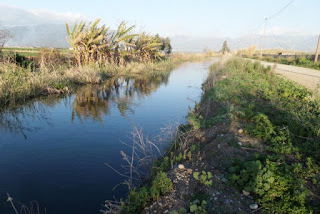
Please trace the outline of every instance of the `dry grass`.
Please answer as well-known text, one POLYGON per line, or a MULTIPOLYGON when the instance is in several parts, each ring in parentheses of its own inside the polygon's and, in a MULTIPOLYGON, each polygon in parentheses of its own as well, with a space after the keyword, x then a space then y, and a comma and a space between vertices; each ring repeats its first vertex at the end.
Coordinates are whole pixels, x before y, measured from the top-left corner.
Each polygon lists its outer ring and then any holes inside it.
POLYGON ((0 108, 10 105, 14 105, 18 103, 22 103, 32 98, 52 94, 63 94, 72 91, 78 85, 93 83, 100 83, 110 77, 120 75, 140 75, 149 74, 153 72, 169 71, 179 64, 188 61, 204 59, 205 55, 178 54, 174 54, 166 60, 152 63, 130 63, 125 66, 119 66, 108 64, 104 66, 100 66, 93 64, 86 66, 75 66, 71 63, 67 63, 56 59, 59 57, 53 57, 51 56, 57 53, 43 53, 44 57, 40 57, 40 62, 38 67, 31 66, 25 67, 18 65, 11 60, 7 60, 0 62, 0 108))

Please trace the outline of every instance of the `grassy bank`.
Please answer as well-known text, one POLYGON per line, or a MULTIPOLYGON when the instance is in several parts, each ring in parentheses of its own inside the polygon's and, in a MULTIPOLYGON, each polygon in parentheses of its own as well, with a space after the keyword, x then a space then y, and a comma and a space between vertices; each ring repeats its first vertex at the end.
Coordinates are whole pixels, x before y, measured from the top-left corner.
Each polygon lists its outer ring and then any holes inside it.
POLYGON ((320 154, 320 101, 316 99, 310 91, 274 74, 270 68, 265 68, 260 64, 238 59, 232 59, 223 64, 217 64, 212 67, 213 71, 203 86, 204 93, 201 101, 188 115, 188 125, 181 127, 174 141, 165 156, 154 164, 150 181, 142 189, 134 189, 130 193, 127 201, 122 203, 122 213, 151 213, 155 212, 180 214, 185 213, 248 213, 252 211, 259 213, 319 213, 320 178, 319 174, 320 154), (161 175, 169 188, 164 190, 157 190, 157 197, 152 197, 154 185, 159 186, 157 182, 161 175))
MULTIPOLYGON (((319 205, 319 199, 320 179, 319 174, 320 152, 320 101, 316 99, 310 91, 278 76, 274 75, 270 68, 265 68, 259 64, 235 59, 228 62, 221 68, 216 68, 216 78, 220 79, 206 93, 208 99, 223 103, 231 121, 240 123, 245 133, 255 141, 257 145, 247 144, 258 151, 241 163, 237 158, 228 168, 228 180, 239 189, 253 194, 264 212, 275 213, 304 213, 317 212, 319 205)), ((207 119, 201 123, 206 124, 207 119)))
POLYGON ((313 69, 320 70, 320 62, 314 63, 314 61, 308 58, 304 57, 300 57, 294 58, 295 57, 290 58, 278 57, 277 58, 273 57, 261 57, 263 58, 257 57, 251 57, 254 59, 270 62, 273 62, 281 64, 297 66, 302 67, 309 68, 313 69))
POLYGON ((7 61, 0 62, 0 108, 18 103, 22 103, 34 97, 45 96, 51 94, 60 94, 67 93, 74 90, 79 85, 93 83, 99 83, 104 81, 110 77, 120 75, 142 75, 151 74, 154 72, 170 71, 177 65, 184 62, 204 58, 204 56, 174 54, 167 59, 158 62, 142 63, 130 63, 123 66, 112 65, 100 66, 95 65, 81 66, 76 66, 63 62, 56 62, 54 57, 51 61, 47 61, 48 57, 44 58, 46 60, 40 59, 36 66, 32 63, 34 62, 24 61, 20 64, 7 61))

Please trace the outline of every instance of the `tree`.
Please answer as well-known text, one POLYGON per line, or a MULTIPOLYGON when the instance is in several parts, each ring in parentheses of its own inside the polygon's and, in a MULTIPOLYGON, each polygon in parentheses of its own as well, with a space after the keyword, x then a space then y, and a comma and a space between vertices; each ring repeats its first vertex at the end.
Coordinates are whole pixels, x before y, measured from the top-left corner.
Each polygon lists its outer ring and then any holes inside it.
POLYGON ((163 40, 163 47, 164 45, 163 51, 167 54, 171 54, 172 50, 171 41, 169 37, 168 37, 164 39, 163 40))
POLYGON ((7 29, 3 28, 0 26, 0 53, 1 51, 1 50, 4 46, 7 41, 11 38, 12 38, 12 35, 11 34, 7 29))
POLYGON ((159 36, 159 34, 156 34, 155 37, 156 41, 159 41, 157 42, 162 44, 160 48, 160 52, 161 51, 166 54, 171 54, 172 50, 171 41, 169 37, 165 38, 159 36))
POLYGON ((229 52, 230 52, 230 50, 227 44, 227 43, 226 39, 223 43, 222 48, 220 51, 220 53, 226 54, 224 53, 229 52))
POLYGON ((132 32, 136 26, 128 26, 125 21, 121 22, 116 31, 110 32, 108 27, 104 25, 100 26, 99 27, 100 19, 96 19, 95 21, 87 24, 86 22, 75 23, 72 30, 67 22, 66 24, 67 34, 67 40, 72 47, 75 58, 79 66, 93 63, 102 65, 107 63, 121 65, 125 65, 130 62, 138 61, 142 62, 158 60, 162 59, 167 54, 171 53, 171 46, 169 38, 163 38, 158 35, 154 36, 146 33, 134 34, 132 32))

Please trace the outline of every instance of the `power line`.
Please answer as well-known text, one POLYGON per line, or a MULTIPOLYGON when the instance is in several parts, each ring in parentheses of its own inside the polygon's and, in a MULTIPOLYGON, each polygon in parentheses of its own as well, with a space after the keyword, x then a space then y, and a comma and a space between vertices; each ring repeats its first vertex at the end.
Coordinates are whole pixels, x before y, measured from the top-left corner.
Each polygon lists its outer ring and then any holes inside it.
MULTIPOLYGON (((291 0, 288 4, 284 6, 281 10, 276 13, 275 14, 268 17, 264 18, 264 21, 262 22, 254 28, 253 28, 247 32, 251 33, 250 34, 250 38, 249 45, 251 45, 253 35, 252 35, 254 31, 255 31, 261 27, 263 24, 264 26, 264 31, 260 42, 261 48, 261 52, 262 54, 262 50, 264 41, 263 42, 265 34, 266 33, 266 29, 267 21, 277 16, 282 13, 285 9, 291 5, 295 0, 291 0)), ((274 35, 272 35, 273 37, 276 41, 280 47, 281 47, 280 43, 276 40, 274 35)), ((238 43, 240 43, 239 41, 238 43)))
MULTIPOLYGON (((291 0, 287 5, 278 12, 275 14, 271 16, 265 18, 265 20, 269 20, 280 14, 282 12, 290 5, 296 0, 291 0)), ((257 30, 259 28, 265 23, 263 22, 261 22, 261 23, 254 28, 253 27, 250 31, 249 29, 249 32, 253 32, 257 30)))
POLYGON ((255 31, 262 26, 263 22, 258 25, 256 26, 258 27, 256 27, 251 30, 248 31, 250 32, 254 32, 255 31))
POLYGON ((269 20, 280 14, 282 12, 290 5, 295 1, 293 0, 291 0, 287 5, 278 12, 275 14, 266 18, 267 19, 269 20))

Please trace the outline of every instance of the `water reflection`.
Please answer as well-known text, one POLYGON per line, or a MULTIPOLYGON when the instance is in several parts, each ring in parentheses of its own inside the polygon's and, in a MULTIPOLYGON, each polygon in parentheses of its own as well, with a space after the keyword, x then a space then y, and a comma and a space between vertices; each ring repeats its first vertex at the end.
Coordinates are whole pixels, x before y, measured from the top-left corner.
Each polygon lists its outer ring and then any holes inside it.
POLYGON ((112 78, 103 84, 101 85, 89 85, 78 90, 72 106, 73 106, 72 117, 73 122, 76 116, 81 121, 91 118, 93 120, 102 122, 103 116, 110 113, 111 105, 116 105, 121 115, 125 117, 128 111, 134 114, 134 107, 138 105, 140 100, 154 92, 163 84, 167 85, 169 77, 169 72, 144 76, 126 77, 112 78))
POLYGON ((22 105, 11 106, 1 110, 0 113, 0 132, 7 132, 11 133, 20 134, 25 138, 27 138, 27 133, 30 132, 35 131, 41 128, 33 125, 36 120, 44 122, 48 125, 52 125, 50 121, 49 114, 48 110, 47 112, 47 107, 52 107, 56 105, 56 104, 60 102, 61 98, 57 97, 51 97, 46 99, 36 99, 32 101, 29 101, 22 105))
MULTIPOLYGON (((117 78, 111 79, 103 84, 79 87, 76 93, 63 97, 49 97, 31 101, 23 107, 13 107, 5 113, 0 113, 1 128, 0 133, 0 199, 6 200, 5 196, 7 192, 15 198, 24 202, 37 200, 41 206, 46 207, 48 213, 75 213, 79 214, 98 213, 104 200, 124 197, 126 193, 126 188, 113 191, 113 187, 124 181, 122 177, 103 164, 106 163, 123 173, 122 169, 123 161, 119 151, 129 152, 129 148, 125 144, 131 145, 131 140, 132 123, 143 129, 143 133, 146 138, 153 139, 160 135, 161 129, 172 122, 183 123, 188 112, 188 105, 192 109, 195 103, 189 99, 198 100, 201 94, 200 88, 208 72, 208 65, 201 63, 189 63, 179 67, 169 74, 156 75, 145 77, 117 78), (19 134, 9 133, 9 126, 12 131, 17 130, 19 134), (29 136, 24 140, 21 131, 29 136), (48 126, 48 122, 53 125, 48 126)), ((9 202, 6 207, 0 204, 0 213, 8 213, 12 211, 9 202)), ((162 138, 158 144, 165 146, 166 138, 162 138)))
POLYGON ((108 115, 113 104, 115 105, 123 117, 125 117, 127 112, 134 113, 134 107, 139 105, 139 100, 140 100, 154 92, 163 84, 167 85, 170 73, 171 72, 164 72, 166 73, 153 74, 142 76, 123 77, 111 78, 103 84, 89 85, 79 88, 75 94, 71 96, 63 97, 52 96, 45 98, 33 100, 28 102, 23 105, 11 106, 5 109, 0 112, 0 132, 18 133, 21 134, 27 139, 27 133, 40 129, 37 127, 32 126, 35 119, 50 124, 50 108, 51 108, 63 102, 65 106, 72 106, 72 114, 71 116, 72 122, 77 118, 81 121, 89 119, 96 121, 101 122, 104 115, 108 115))

